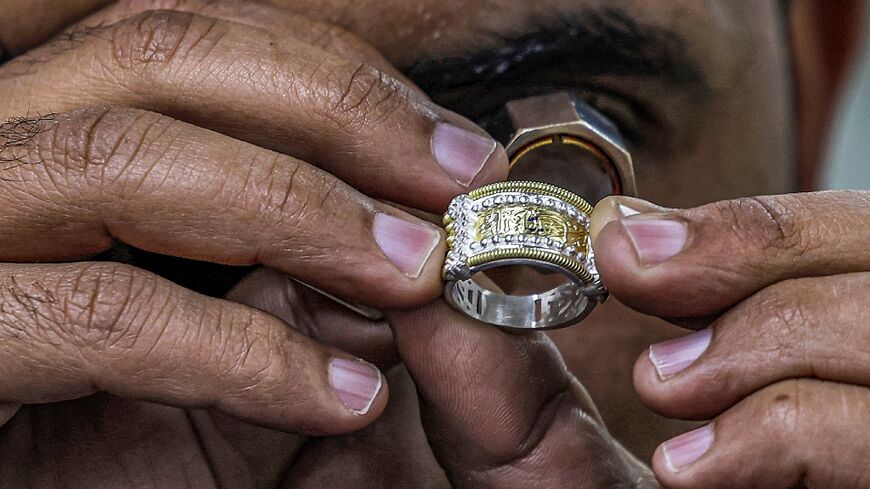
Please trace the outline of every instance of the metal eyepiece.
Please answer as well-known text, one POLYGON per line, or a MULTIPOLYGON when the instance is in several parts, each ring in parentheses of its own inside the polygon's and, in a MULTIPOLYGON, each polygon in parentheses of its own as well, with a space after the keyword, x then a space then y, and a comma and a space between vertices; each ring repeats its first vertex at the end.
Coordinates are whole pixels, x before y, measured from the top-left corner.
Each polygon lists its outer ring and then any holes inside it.
POLYGON ((636 195, 637 191, 632 159, 625 143, 616 126, 598 111, 569 93, 560 92, 553 94, 512 101, 506 104, 506 111, 514 132, 506 147, 511 164, 510 179, 538 181, 557 185, 582 197, 593 205, 608 195, 636 195))

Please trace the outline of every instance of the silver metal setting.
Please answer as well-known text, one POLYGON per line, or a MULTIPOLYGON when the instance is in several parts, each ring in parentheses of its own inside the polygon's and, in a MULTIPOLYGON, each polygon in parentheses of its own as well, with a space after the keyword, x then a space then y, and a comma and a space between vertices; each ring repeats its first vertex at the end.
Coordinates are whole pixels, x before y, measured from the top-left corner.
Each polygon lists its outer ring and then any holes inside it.
POLYGON ((453 200, 445 217, 451 234, 450 246, 443 271, 446 282, 445 299, 456 309, 475 319, 501 327, 528 330, 559 328, 576 323, 588 315, 598 303, 603 302, 608 297, 594 263, 594 256, 588 236, 589 217, 587 212, 560 198, 529 192, 507 191, 475 199, 468 195, 460 195, 453 200), (585 252, 574 246, 567 246, 563 240, 528 234, 510 234, 479 239, 478 227, 480 213, 492 209, 518 205, 526 205, 554 211, 577 224, 584 230, 585 252), (508 295, 498 291, 491 290, 474 279, 475 275, 494 268, 512 265, 524 265, 551 272, 559 272, 568 279, 565 283, 545 292, 528 295, 508 295), (496 254, 505 258, 481 261, 474 259, 496 254), (520 258, 512 256, 518 254, 534 255, 536 250, 543 253, 538 259, 529 256, 520 258))
POLYGON ((547 137, 573 136, 585 141, 602 152, 610 162, 617 177, 617 194, 637 196, 637 189, 634 168, 631 155, 626 144, 617 127, 596 109, 569 93, 560 92, 552 94, 533 97, 507 102, 506 108, 515 132, 513 136, 506 146, 506 151, 511 159, 530 145, 547 137))

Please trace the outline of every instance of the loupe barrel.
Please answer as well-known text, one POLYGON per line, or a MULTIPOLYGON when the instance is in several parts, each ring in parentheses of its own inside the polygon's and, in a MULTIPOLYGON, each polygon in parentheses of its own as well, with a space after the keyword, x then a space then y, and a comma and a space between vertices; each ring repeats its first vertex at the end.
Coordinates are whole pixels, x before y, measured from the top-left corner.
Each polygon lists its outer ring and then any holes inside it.
POLYGON ((514 131, 506 147, 511 163, 509 179, 538 181, 557 185, 582 197, 594 205, 609 194, 636 195, 636 186, 632 160, 625 143, 616 126, 602 114, 584 102, 567 93, 558 93, 508 102, 505 112, 514 131))
POLYGON ((615 166, 601 150, 581 139, 566 135, 556 135, 546 137, 532 143, 515 154, 511 161, 510 180, 531 180, 557 185, 580 196, 593 205, 607 196, 622 193, 620 178, 615 170, 615 166))

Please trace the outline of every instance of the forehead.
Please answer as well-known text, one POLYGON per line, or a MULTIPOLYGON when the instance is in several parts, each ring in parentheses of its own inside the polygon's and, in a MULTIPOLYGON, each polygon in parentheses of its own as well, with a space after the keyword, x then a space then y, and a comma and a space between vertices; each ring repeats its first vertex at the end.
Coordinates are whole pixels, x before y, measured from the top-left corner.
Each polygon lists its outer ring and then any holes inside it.
POLYGON ((274 0, 316 19, 341 26, 364 38, 407 74, 438 103, 479 122, 508 100, 569 88, 615 121, 630 142, 644 196, 671 205, 684 205, 740 195, 768 193, 789 189, 793 144, 789 54, 779 2, 750 0, 274 0), (533 41, 560 37, 568 40, 556 49, 539 49, 533 41), (536 56, 504 56, 506 69, 498 56, 513 49, 536 56))
POLYGON ((740 50, 751 48, 754 39, 765 35, 777 25, 776 3, 745 0, 720 1, 710 0, 362 0, 294 0, 293 5, 308 15, 343 26, 365 38, 400 67, 423 60, 459 56, 496 46, 505 39, 553 26, 581 25, 593 29, 601 19, 619 18, 631 21, 632 25, 671 35, 674 39, 684 43, 688 54, 710 69, 727 70, 734 67, 722 62, 740 57, 740 50))

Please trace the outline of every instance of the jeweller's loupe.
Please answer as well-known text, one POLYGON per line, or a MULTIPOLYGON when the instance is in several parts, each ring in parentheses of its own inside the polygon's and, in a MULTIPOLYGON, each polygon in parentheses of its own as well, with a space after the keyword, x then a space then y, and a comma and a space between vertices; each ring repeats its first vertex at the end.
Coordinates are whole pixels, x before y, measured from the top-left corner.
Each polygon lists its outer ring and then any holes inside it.
POLYGON ((594 205, 608 195, 636 195, 637 190, 632 159, 625 143, 616 126, 597 110, 571 94, 561 92, 512 101, 506 104, 506 111, 513 133, 506 146, 511 165, 509 180, 530 180, 553 184, 575 193, 594 205))

